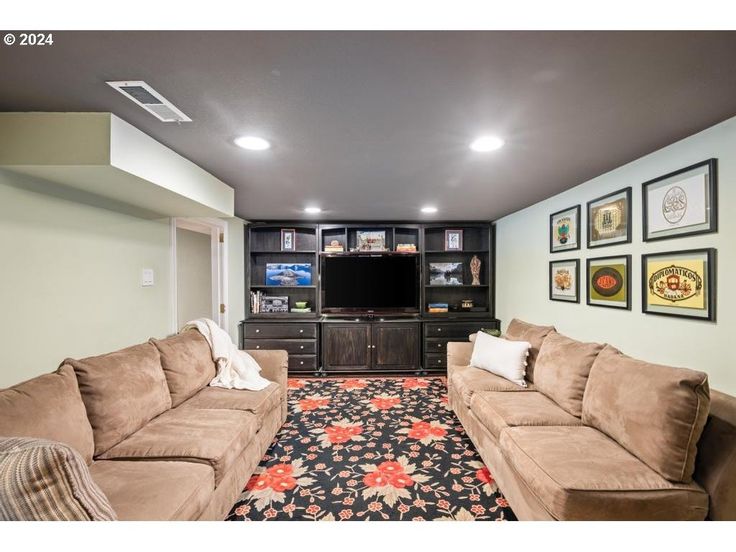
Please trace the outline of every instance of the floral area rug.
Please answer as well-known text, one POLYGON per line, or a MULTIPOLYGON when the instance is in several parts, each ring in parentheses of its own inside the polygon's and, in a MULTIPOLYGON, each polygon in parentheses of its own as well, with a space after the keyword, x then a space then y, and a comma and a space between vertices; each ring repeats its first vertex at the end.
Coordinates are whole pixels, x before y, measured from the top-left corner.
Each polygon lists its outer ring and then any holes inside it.
POLYGON ((445 378, 367 378, 363 379, 289 379, 289 417, 229 515, 228 520, 514 520, 512 512, 448 404, 445 378))

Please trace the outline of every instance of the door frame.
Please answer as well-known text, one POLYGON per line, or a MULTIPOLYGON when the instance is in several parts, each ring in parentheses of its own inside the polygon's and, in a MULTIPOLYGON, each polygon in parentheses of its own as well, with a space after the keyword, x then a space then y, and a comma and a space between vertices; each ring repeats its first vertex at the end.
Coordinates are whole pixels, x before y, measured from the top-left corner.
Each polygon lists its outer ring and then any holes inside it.
POLYGON ((229 311, 228 294, 228 255, 227 246, 229 236, 227 222, 221 219, 213 218, 188 218, 172 217, 170 223, 170 234, 172 309, 172 314, 170 325, 171 333, 178 333, 178 326, 177 249, 176 230, 179 228, 211 235, 211 272, 212 276, 211 307, 211 318, 222 328, 228 332, 228 315, 229 311))

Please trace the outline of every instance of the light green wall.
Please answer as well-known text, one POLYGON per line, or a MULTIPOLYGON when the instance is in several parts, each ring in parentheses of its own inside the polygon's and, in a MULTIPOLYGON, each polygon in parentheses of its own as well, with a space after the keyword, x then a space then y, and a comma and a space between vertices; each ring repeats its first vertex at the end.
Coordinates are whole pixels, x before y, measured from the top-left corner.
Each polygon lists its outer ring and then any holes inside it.
POLYGON ((497 223, 496 246, 497 285, 496 290, 497 316, 505 327, 513 317, 540 324, 554 324, 560 332, 580 340, 608 342, 632 356, 654 362, 699 369, 709 373, 711 387, 736 395, 736 349, 731 342, 736 334, 736 296, 731 289, 736 267, 736 218, 732 214, 736 199, 736 117, 667 147, 535 205, 501 219, 497 223), (642 242, 641 183, 711 157, 719 158, 719 233, 647 243, 642 242), (698 248, 717 247, 717 323, 642 314, 641 309, 641 254, 698 248), (551 213, 577 204, 581 204, 583 229, 587 221, 585 214, 586 202, 627 186, 633 187, 633 243, 590 250, 585 247, 585 231, 581 250, 555 254, 549 254, 548 221, 551 213), (586 306, 582 289, 580 305, 548 301, 548 261, 555 259, 580 258, 583 277, 586 258, 632 253, 632 311, 586 306))
POLYGON ((153 336, 163 337, 168 333, 171 319, 169 229, 168 220, 147 220, 98 207, 92 197, 88 203, 68 200, 59 186, 0 170, 0 342, 0 388, 55 369, 65 357, 80 357, 103 353, 144 341, 153 336), (140 286, 141 268, 154 268, 156 286, 144 288, 140 286))
POLYGON ((189 321, 201 318, 213 318, 212 293, 212 240, 211 235, 177 227, 176 231, 177 269, 176 273, 177 283, 176 287, 177 299, 177 328, 180 328, 189 321))

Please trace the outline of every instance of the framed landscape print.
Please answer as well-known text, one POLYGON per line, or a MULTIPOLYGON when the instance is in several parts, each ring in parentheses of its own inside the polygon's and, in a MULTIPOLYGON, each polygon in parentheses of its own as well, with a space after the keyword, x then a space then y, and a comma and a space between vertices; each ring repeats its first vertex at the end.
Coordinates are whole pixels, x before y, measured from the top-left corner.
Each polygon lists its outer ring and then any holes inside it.
POLYGON ((296 247, 295 230, 293 229, 281 229, 281 251, 295 251, 296 247))
POLYGON ((715 275, 716 250, 712 248, 642 255, 642 312, 647 313, 715 321, 716 280, 715 275))
POLYGON ((445 231, 445 251, 463 251, 463 229, 449 229, 445 231))
POLYGON ((571 302, 579 302, 579 259, 567 259, 569 260, 550 261, 549 266, 549 300, 571 302))
POLYGON ((270 286, 291 286, 312 285, 312 267, 311 263, 295 263, 291 264, 275 263, 266 263, 266 274, 265 285, 270 286))
POLYGON ((689 236, 717 231, 718 208, 717 199, 717 159, 709 159, 644 183, 642 187, 643 199, 643 240, 648 241, 689 236))
POLYGON ((630 214, 632 189, 630 187, 611 193, 587 203, 587 244, 588 248, 600 247, 631 242, 631 218, 630 214))
POLYGON ((586 264, 587 295, 586 300, 587 305, 625 309, 630 309, 630 277, 631 255, 622 255, 587 259, 586 264))
POLYGON ((580 249, 580 205, 551 214, 550 217, 550 253, 580 249))

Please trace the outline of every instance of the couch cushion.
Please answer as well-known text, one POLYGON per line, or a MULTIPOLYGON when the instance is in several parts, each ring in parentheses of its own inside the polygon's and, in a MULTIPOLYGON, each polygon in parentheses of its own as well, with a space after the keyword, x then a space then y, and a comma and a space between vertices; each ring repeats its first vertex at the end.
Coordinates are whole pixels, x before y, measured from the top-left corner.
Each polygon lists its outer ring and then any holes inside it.
POLYGON ((74 367, 79 387, 94 434, 95 446, 94 455, 98 456, 142 427, 149 421, 171 407, 171 399, 157 348, 149 342, 114 352, 80 360, 68 359, 64 362, 74 367))
POLYGON ((463 399, 464 404, 469 407, 472 396, 475 392, 484 391, 495 391, 524 392, 531 391, 535 389, 533 385, 522 387, 511 382, 501 377, 481 369, 470 366, 461 367, 456 366, 451 375, 451 385, 455 387, 457 391, 463 399))
POLYGON ((282 391, 278 384, 272 383, 263 390, 257 391, 230 389, 215 387, 206 387, 182 404, 180 408, 215 409, 240 410, 254 413, 258 420, 258 430, 262 426, 264 418, 272 409, 281 407, 282 391))
POLYGON ((709 412, 710 398, 707 374, 702 372, 653 364, 628 357, 608 345, 597 358, 590 373, 583 403, 583 422, 604 432, 664 477, 672 481, 691 482, 698 443, 709 412))
POLYGON ((254 414, 235 410, 203 410, 191 408, 186 409, 178 408, 166 412, 137 432, 101 455, 99 459, 121 459, 180 460, 208 464, 214 468, 216 485, 220 482, 233 463, 255 436, 258 428, 258 422, 254 414))
POLYGON ((555 330, 554 326, 539 326, 527 323, 518 319, 513 319, 510 323, 503 337, 513 341, 528 341, 531 345, 527 362, 526 378, 530 381, 534 381, 534 371, 537 356, 544 340, 549 333, 555 330))
POLYGON ((550 399, 538 392, 520 393, 483 391, 472 394, 470 409, 480 421, 498 439, 502 430, 508 427, 523 426, 573 426, 582 424, 581 420, 571 415, 562 409, 550 399))
POLYGON ((90 466, 91 475, 97 484, 105 493, 116 512, 120 520, 130 521, 134 520, 149 521, 196 520, 208 504, 214 492, 214 472, 209 465, 188 462, 150 461, 115 461, 98 461, 90 466))
POLYGON ((8 437, 35 437, 64 443, 76 450, 87 464, 91 464, 94 448, 93 434, 72 366, 61 366, 55 373, 46 374, 0 391, 0 435, 8 437))
POLYGON ((562 520, 703 520, 707 514, 708 496, 698 484, 671 483, 611 439, 593 428, 581 426, 575 427, 545 427, 516 427, 502 430, 500 442, 501 450, 518 476, 554 518, 562 520))
POLYGON ((81 456, 71 447, 59 442, 25 437, 0 438, 0 520, 29 521, 72 521, 115 520, 116 516, 108 500, 92 479, 87 466, 81 456))
POLYGON ((537 390, 543 393, 552 399, 564 409, 571 414, 578 417, 582 416, 582 404, 584 392, 590 371, 594 362, 604 345, 596 343, 585 343, 574 340, 552 330, 546 337, 537 356, 535 367, 535 383, 537 390))
POLYGON ((216 366, 212 358, 211 350, 206 340, 199 331, 192 329, 163 340, 152 339, 149 341, 155 345, 161 356, 161 362, 166 378, 171 396, 172 407, 175 407, 194 395, 208 384, 216 375, 216 366))

